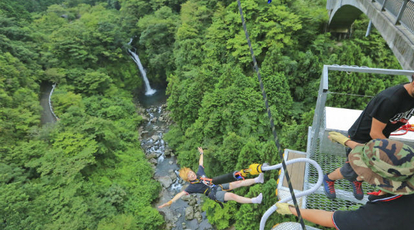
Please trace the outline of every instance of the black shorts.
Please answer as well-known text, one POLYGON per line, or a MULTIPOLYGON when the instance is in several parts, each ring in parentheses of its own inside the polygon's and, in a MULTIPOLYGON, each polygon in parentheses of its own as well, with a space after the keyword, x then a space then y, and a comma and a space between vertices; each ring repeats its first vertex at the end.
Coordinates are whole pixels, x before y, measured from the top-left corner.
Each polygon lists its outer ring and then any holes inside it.
POLYGON ((351 148, 347 148, 346 151, 346 161, 340 169, 340 171, 344 178, 350 181, 351 182, 355 181, 358 176, 358 174, 356 174, 349 162, 348 157, 348 156, 352 149, 351 148))
POLYGON ((228 190, 229 192, 229 184, 227 183, 225 184, 219 185, 219 187, 217 189, 216 196, 216 200, 220 201, 221 202, 225 202, 224 197, 225 194, 228 190))

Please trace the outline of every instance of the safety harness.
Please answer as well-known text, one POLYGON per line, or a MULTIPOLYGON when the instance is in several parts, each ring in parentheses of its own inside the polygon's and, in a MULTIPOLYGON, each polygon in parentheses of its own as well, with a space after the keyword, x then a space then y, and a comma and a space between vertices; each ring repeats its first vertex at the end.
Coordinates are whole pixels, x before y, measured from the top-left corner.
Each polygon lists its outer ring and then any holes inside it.
POLYGON ((226 203, 226 201, 224 202, 217 200, 216 195, 218 188, 220 187, 222 191, 230 191, 223 188, 222 184, 229 183, 235 181, 241 180, 245 180, 245 177, 249 174, 254 175, 258 175, 263 172, 262 171, 262 164, 255 164, 250 164, 249 168, 240 170, 241 171, 234 171, 234 172, 219 176, 212 179, 202 176, 203 177, 198 177, 198 175, 196 180, 190 181, 191 184, 204 183, 207 187, 203 193, 210 199, 218 203, 221 207, 221 208, 225 208, 224 207, 223 203, 226 203))
MULTIPOLYGON (((192 184, 202 183, 209 187, 203 192, 209 199, 210 199, 216 202, 220 205, 221 208, 224 208, 223 202, 217 200, 216 195, 218 187, 219 186, 220 186, 223 191, 225 191, 222 186, 222 185, 216 185, 212 183, 212 179, 205 177, 201 177, 189 182, 192 184)), ((224 203, 226 203, 225 201, 224 203)))
MULTIPOLYGON (((205 195, 210 199, 218 203, 223 210, 224 207, 223 202, 217 200, 216 195, 218 187, 217 185, 213 185, 212 187, 207 188, 204 192, 205 195)), ((220 184, 219 186, 222 188, 222 187, 220 184)))
POLYGON ((205 184, 207 186, 211 186, 213 185, 212 180, 212 179, 205 177, 199 177, 201 178, 196 177, 198 178, 192 181, 189 182, 192 184, 202 183, 205 184))

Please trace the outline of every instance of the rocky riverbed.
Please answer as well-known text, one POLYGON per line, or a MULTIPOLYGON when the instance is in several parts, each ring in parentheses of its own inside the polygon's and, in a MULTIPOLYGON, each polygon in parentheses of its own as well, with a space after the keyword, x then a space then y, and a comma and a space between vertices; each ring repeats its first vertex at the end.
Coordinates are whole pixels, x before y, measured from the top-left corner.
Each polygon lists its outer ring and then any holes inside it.
MULTIPOLYGON (((153 165, 154 171, 154 178, 159 181, 162 186, 162 190, 159 195, 159 200, 153 204, 156 207, 172 199, 176 194, 184 189, 185 183, 178 176, 179 167, 176 163, 176 158, 173 150, 169 148, 167 143, 163 140, 163 136, 167 131, 172 122, 166 109, 166 103, 159 105, 150 105, 146 108, 142 108, 139 113, 144 119, 143 124, 139 127, 140 141, 143 149, 149 162, 153 165)), ((195 230, 214 229, 209 223, 201 209, 202 205, 202 200, 200 195, 188 195, 174 203, 170 207, 166 207, 159 210, 166 222, 166 229, 180 230, 189 229, 195 230)))

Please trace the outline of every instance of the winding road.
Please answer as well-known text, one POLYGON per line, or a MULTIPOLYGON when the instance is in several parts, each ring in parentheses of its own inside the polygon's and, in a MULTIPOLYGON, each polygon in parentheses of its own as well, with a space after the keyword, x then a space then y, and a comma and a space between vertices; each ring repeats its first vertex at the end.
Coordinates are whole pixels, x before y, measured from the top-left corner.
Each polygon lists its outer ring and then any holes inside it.
POLYGON ((40 99, 40 105, 42 106, 43 110, 41 116, 41 124, 43 125, 47 123, 55 123, 57 120, 53 113, 52 112, 49 103, 49 96, 53 88, 53 84, 50 82, 42 82, 40 86, 40 90, 41 94, 40 99))

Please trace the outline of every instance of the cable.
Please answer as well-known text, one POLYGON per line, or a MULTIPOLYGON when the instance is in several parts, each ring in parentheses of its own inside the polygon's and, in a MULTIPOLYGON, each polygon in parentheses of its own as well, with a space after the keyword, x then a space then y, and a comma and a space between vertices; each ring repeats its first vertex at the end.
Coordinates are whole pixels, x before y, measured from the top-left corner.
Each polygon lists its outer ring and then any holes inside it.
POLYGON ((272 132, 274 137, 274 141, 279 152, 279 155, 282 161, 282 165, 285 174, 285 178, 287 179, 289 190, 291 194, 294 205, 301 225, 303 230, 306 230, 305 224, 300 212, 300 211, 293 188, 287 169, 285 161, 283 156, 283 152, 279 143, 278 138, 274 124, 274 123, 267 98, 263 83, 261 78, 259 69, 257 63, 249 37, 242 9, 240 0, 237 0, 241 17, 243 27, 253 61, 255 70, 257 74, 261 89, 263 98, 270 121, 272 132))
POLYGON ((329 94, 344 95, 349 96, 366 97, 372 98, 375 96, 363 95, 356 94, 342 93, 328 91, 328 95, 329 94))

